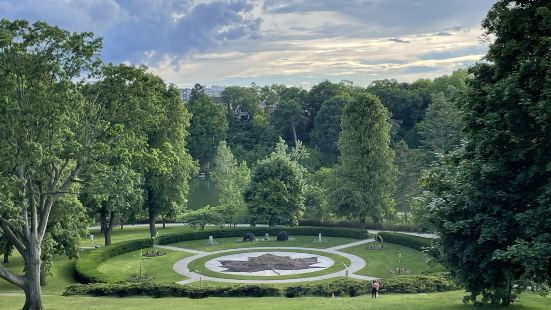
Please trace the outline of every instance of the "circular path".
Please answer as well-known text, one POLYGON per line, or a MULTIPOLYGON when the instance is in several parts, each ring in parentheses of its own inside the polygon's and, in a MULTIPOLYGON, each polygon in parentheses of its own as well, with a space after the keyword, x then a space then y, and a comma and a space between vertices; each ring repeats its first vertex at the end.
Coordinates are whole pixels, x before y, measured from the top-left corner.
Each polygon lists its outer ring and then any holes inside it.
POLYGON ((248 280, 230 279, 207 276, 189 270, 188 264, 193 261, 200 258, 217 254, 246 251, 255 250, 261 251, 270 250, 282 251, 286 250, 301 251, 310 251, 330 253, 348 258, 351 263, 348 267, 348 276, 352 278, 371 281, 377 278, 355 274, 358 271, 364 268, 366 264, 365 260, 358 256, 340 251, 343 249, 360 245, 374 241, 370 239, 350 243, 324 249, 303 247, 251 247, 235 249, 230 249, 208 252, 200 251, 178 247, 158 245, 156 247, 169 250, 186 252, 196 254, 185 258, 175 263, 173 267, 173 271, 190 278, 176 283, 185 284, 202 280, 217 282, 258 284, 296 283, 301 282, 318 281, 333 278, 346 276, 346 270, 342 270, 333 273, 310 277, 274 280, 264 279, 252 279, 248 280))

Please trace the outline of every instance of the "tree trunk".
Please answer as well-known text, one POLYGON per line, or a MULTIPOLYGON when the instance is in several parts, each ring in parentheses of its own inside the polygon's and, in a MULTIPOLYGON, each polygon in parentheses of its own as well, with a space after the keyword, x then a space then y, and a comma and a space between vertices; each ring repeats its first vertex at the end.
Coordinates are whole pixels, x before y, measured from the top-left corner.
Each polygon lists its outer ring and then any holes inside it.
POLYGON ((41 266, 44 267, 40 269, 40 286, 46 286, 47 282, 46 284, 46 273, 43 262, 41 266))
POLYGON ((112 211, 110 212, 109 213, 109 221, 107 224, 107 219, 105 219, 104 224, 105 222, 104 233, 104 245, 106 246, 111 245, 112 241, 111 240, 111 234, 114 222, 115 217, 115 213, 116 212, 112 211))
POLYGON ((294 139, 295 147, 296 147, 298 139, 297 140, 296 127, 294 122, 290 123, 292 124, 293 137, 294 139))
POLYGON ((149 223, 150 237, 152 238, 156 237, 157 233, 155 225, 155 220, 157 215, 156 213, 156 209, 154 203, 154 199, 153 194, 149 188, 148 191, 147 199, 148 217, 149 223))
POLYGON ((120 228, 122 231, 124 223, 124 222, 122 218, 121 217, 120 224, 120 228))
POLYGON ((22 310, 40 310, 44 308, 42 306, 40 281, 41 275, 40 269, 41 265, 41 245, 36 236, 32 236, 28 247, 28 251, 24 254, 25 264, 25 279, 23 287, 25 295, 25 303, 22 310))
POLYGON ((166 227, 166 220, 164 217, 162 220, 162 228, 165 229, 166 227))
POLYGON ((4 252, 3 257, 3 262, 4 264, 8 264, 9 262, 9 256, 7 252, 8 251, 4 252))

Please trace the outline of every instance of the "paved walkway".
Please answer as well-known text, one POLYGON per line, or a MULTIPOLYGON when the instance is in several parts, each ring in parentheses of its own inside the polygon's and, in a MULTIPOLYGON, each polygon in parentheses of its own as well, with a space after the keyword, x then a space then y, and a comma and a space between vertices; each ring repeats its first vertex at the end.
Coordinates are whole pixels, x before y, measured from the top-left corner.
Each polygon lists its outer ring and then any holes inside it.
POLYGON ((180 284, 186 284, 201 280, 219 282, 247 284, 265 284, 292 283, 316 281, 346 276, 346 270, 341 270, 333 273, 311 277, 275 280, 261 279, 250 279, 244 280, 220 278, 203 275, 189 269, 188 264, 197 259, 207 256, 226 253, 237 252, 245 250, 256 250, 260 251, 271 250, 283 250, 306 251, 304 252, 314 251, 333 254, 345 257, 349 259, 351 263, 348 267, 348 277, 370 281, 377 278, 373 277, 354 274, 366 266, 365 260, 358 256, 340 251, 340 250, 372 242, 374 240, 368 239, 328 248, 288 247, 251 247, 235 249, 228 249, 208 252, 170 246, 157 245, 156 247, 171 250, 194 253, 195 255, 187 257, 175 263, 172 269, 176 272, 189 278, 188 279, 176 282, 180 284))

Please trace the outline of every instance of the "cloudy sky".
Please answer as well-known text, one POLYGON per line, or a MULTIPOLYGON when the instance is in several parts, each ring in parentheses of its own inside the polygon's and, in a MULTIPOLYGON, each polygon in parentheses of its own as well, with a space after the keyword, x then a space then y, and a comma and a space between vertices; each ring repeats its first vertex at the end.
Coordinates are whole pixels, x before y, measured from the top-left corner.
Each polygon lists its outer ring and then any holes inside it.
POLYGON ((375 79, 392 78, 403 81, 435 77, 469 65, 479 60, 486 50, 480 24, 494 0, 227 0, 0 0, 0 17, 12 19, 43 20, 72 31, 91 31, 104 38, 104 61, 147 65, 167 81, 185 87, 197 82, 208 85, 248 85, 253 81, 260 85, 279 83, 308 87, 326 79, 333 81, 352 80, 356 85, 365 86, 375 79))

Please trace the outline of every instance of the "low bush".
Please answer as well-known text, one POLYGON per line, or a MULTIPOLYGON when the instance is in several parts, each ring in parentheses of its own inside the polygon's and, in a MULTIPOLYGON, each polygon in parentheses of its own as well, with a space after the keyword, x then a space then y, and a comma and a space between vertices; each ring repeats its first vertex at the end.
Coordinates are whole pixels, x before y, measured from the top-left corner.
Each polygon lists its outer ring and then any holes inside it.
POLYGON ((280 231, 277 235, 277 241, 288 241, 288 235, 286 231, 280 231))
POLYGON ((215 297, 259 297, 280 296, 279 289, 265 285, 237 285, 225 287, 213 287, 209 286, 201 287, 190 286, 175 284, 134 283, 113 283, 111 284, 101 283, 83 285, 79 284, 67 287, 63 294, 64 296, 77 295, 108 296, 116 296, 120 297, 125 296, 180 297, 198 298, 215 297))
MULTIPOLYGON (((370 293, 372 282, 355 280, 348 278, 314 284, 289 286, 285 288, 279 288, 266 285, 235 285, 223 287, 217 286, 206 286, 202 287, 174 284, 134 283, 118 283, 110 284, 100 283, 84 285, 80 284, 69 286, 62 295, 123 296, 184 297, 195 298, 218 297, 257 297, 280 296, 292 297, 311 296, 357 296, 370 293)), ((419 293, 438 292, 459 289, 444 273, 430 276, 411 276, 382 279, 380 293, 419 293)))
POLYGON ((428 238, 414 236, 406 234, 389 232, 380 232, 379 234, 383 239, 384 242, 387 242, 401 245, 412 248, 416 250, 422 251, 426 248, 431 247, 432 240, 428 238))

